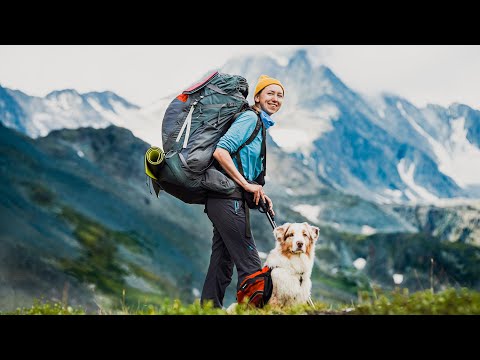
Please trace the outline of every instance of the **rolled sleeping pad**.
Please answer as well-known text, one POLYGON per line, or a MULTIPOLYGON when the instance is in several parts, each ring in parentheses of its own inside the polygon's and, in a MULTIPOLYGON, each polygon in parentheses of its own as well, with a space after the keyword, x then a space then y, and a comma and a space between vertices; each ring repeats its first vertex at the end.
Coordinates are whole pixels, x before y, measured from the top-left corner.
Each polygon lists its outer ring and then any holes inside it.
POLYGON ((149 177, 153 179, 158 180, 158 171, 162 168, 164 164, 165 155, 164 150, 158 147, 154 146, 148 149, 145 154, 145 172, 149 177))

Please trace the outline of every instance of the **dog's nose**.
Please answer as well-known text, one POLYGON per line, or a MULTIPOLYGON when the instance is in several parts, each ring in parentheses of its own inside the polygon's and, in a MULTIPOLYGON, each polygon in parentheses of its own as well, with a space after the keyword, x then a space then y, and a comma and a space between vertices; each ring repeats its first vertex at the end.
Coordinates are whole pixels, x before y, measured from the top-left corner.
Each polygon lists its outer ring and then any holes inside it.
POLYGON ((296 243, 297 247, 298 248, 302 248, 303 244, 302 242, 298 242, 296 243))

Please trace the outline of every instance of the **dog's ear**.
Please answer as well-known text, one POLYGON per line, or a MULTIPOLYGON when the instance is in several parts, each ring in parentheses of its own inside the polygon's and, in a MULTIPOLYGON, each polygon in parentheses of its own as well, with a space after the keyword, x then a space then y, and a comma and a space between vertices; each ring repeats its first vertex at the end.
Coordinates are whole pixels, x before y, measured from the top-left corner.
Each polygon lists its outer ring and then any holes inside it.
POLYGON ((309 229, 310 236, 313 242, 315 242, 318 240, 319 234, 319 228, 315 226, 313 226, 307 223, 305 223, 307 226, 308 231, 309 229))
POLYGON ((286 223, 282 225, 275 228, 273 231, 275 238, 280 242, 284 240, 284 238, 285 234, 289 227, 290 227, 291 223, 286 223))

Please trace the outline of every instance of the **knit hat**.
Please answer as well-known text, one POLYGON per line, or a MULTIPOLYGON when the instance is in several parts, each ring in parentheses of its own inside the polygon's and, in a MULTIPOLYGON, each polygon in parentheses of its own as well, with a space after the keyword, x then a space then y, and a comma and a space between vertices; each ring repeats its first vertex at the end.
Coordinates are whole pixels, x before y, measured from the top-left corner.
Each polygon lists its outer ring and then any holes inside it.
POLYGON ((273 84, 279 85, 282 89, 285 94, 285 92, 284 88, 280 81, 274 78, 270 77, 266 75, 261 75, 258 80, 257 84, 255 88, 254 95, 255 96, 262 90, 266 87, 273 84))

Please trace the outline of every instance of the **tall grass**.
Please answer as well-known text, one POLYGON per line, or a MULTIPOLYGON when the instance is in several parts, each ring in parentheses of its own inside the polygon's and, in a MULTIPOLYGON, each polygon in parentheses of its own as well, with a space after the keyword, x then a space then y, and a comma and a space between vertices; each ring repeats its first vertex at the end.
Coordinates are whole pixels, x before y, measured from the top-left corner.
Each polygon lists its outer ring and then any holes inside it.
POLYGON ((35 300, 31 307, 19 308, 11 312, 0 312, 3 315, 9 314, 16 315, 141 315, 378 315, 476 315, 480 315, 480 292, 464 288, 458 289, 450 288, 433 294, 430 289, 409 294, 408 289, 397 289, 391 292, 382 293, 378 288, 373 296, 369 293, 361 293, 357 303, 332 306, 319 301, 314 301, 313 306, 307 304, 285 308, 273 307, 267 304, 264 308, 253 308, 243 304, 237 306, 233 312, 227 314, 227 310, 215 308, 210 304, 201 305, 198 299, 190 304, 184 304, 178 299, 166 299, 159 305, 144 304, 135 307, 127 306, 123 300, 120 309, 100 309, 95 313, 89 313, 80 307, 73 307, 65 303, 35 300))

